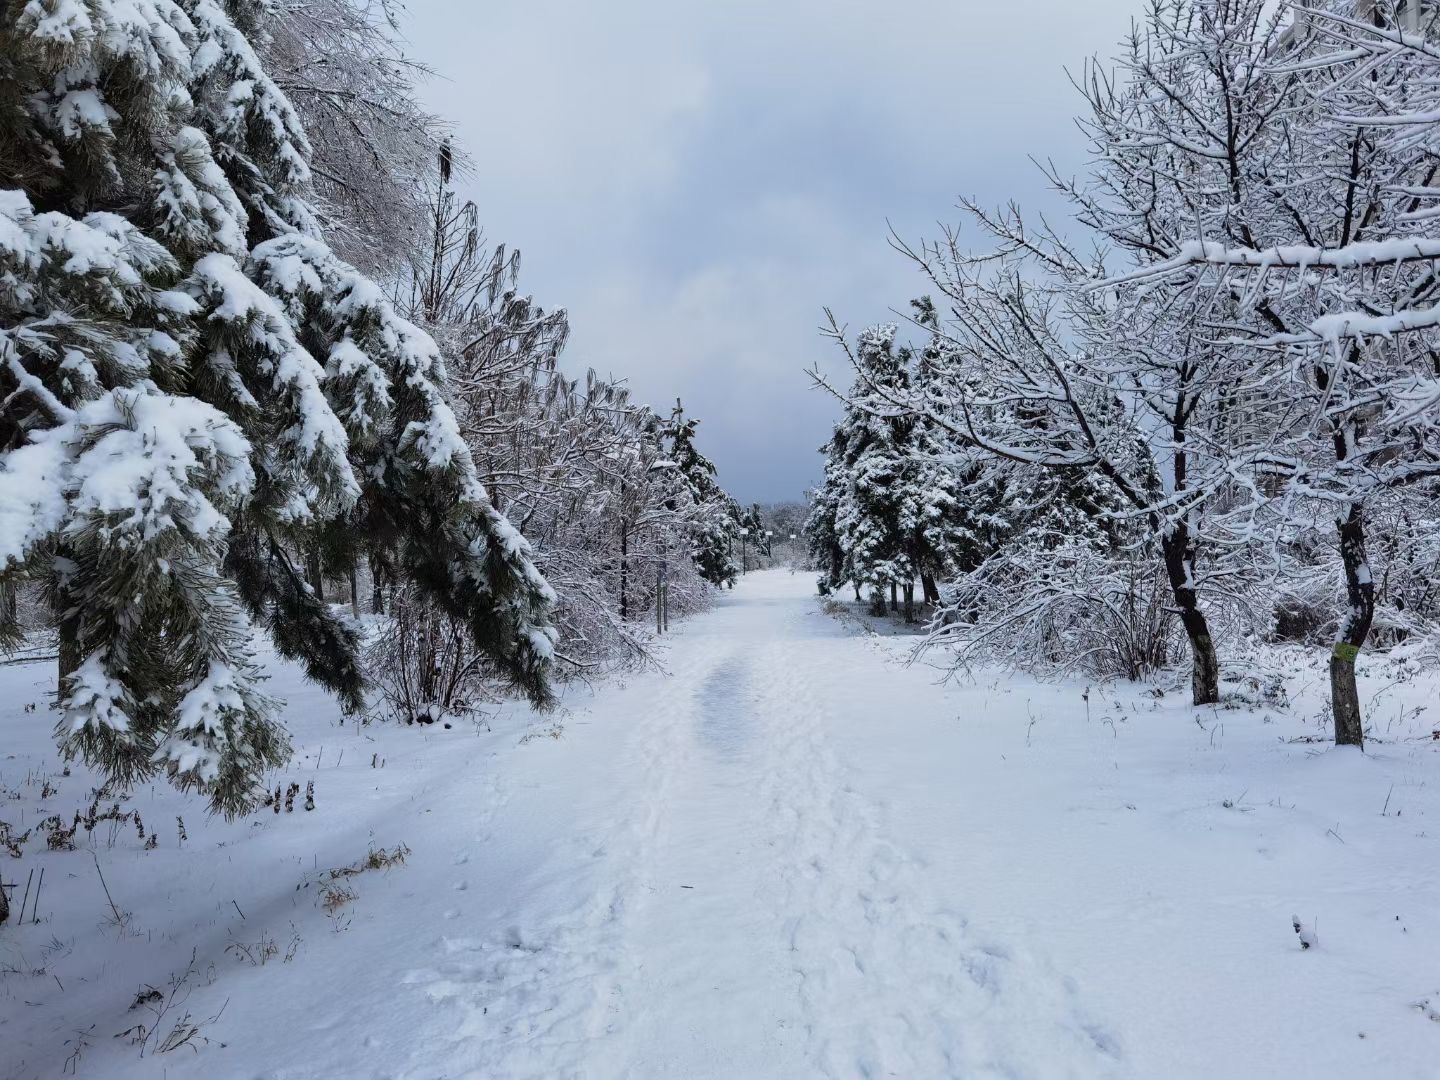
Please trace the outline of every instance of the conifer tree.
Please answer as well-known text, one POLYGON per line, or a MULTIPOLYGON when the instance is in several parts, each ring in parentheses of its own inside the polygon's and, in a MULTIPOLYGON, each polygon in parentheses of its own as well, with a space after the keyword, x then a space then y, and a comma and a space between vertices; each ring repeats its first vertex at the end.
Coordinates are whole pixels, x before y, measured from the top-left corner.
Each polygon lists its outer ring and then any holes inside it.
POLYGON ((363 702, 356 634, 316 596, 301 567, 308 558, 343 566, 359 536, 397 573, 408 576, 465 619, 481 650, 537 703, 546 701, 552 592, 532 564, 526 542, 489 504, 444 396, 445 367, 432 340, 393 311, 376 286, 336 258, 322 239, 310 198, 309 146, 296 112, 260 65, 251 38, 263 33, 269 7, 258 0, 38 0, 0 10, 0 143, 7 147, 0 184, 0 591, 34 580, 50 589, 61 634, 61 745, 124 784, 164 771, 179 786, 204 791, 216 811, 239 814, 255 804, 263 771, 285 759, 287 744, 249 648, 253 619, 350 709, 363 702))
POLYGON ((715 479, 715 466, 695 446, 695 435, 699 420, 686 418, 682 404, 678 401, 664 432, 665 446, 670 459, 677 469, 696 512, 692 527, 692 557, 702 578, 716 586, 734 585, 738 571, 731 550, 740 535, 740 514, 738 506, 719 486, 715 479))
POLYGON ((838 515, 841 498, 849 484, 848 468, 846 464, 846 433, 842 426, 837 425, 829 442, 819 450, 827 456, 823 480, 812 496, 812 507, 803 527, 812 564, 819 572, 817 586, 821 595, 828 595, 842 587, 847 579, 846 553, 841 543, 838 525, 838 515))
POLYGON ((772 553, 770 541, 760 504, 754 502, 749 509, 743 514, 741 522, 742 528, 748 529, 750 537, 758 557, 769 558, 772 553))

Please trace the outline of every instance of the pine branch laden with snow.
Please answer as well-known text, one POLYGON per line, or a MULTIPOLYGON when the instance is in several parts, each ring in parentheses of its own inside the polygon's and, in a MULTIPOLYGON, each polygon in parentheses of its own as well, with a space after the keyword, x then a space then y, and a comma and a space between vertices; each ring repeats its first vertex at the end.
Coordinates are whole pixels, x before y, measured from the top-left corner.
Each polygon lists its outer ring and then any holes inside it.
POLYGON ((319 236, 318 220, 307 197, 312 177, 309 165, 311 148, 297 112, 265 71, 248 36, 235 25, 225 7, 212 0, 176 0, 192 20, 191 81, 186 88, 232 187, 250 215, 249 234, 251 242, 292 232, 319 236))
MULTIPOLYGON (((488 500, 444 393, 445 368, 433 340, 396 314, 375 284, 335 257, 322 239, 311 201, 310 145, 297 112, 264 69, 256 49, 268 7, 210 0, 34 0, 0 14, 0 53, 18 104, 0 119, 19 189, 0 193, 0 590, 28 581, 48 584, 61 636, 62 745, 127 784, 161 771, 179 786, 204 791, 215 809, 231 815, 254 805, 260 775, 284 759, 287 745, 250 653, 253 618, 352 710, 364 702, 358 638, 296 569, 308 561, 341 571, 355 562, 357 529, 392 573, 420 581, 466 624, 477 648, 535 701, 547 700, 554 598, 525 541, 488 500)), ((15 640, 13 605, 0 605, 0 639, 15 640)))
MULTIPOLYGON (((682 451, 711 500, 697 504, 688 478, 673 459, 672 431, 647 408, 633 403, 624 387, 589 373, 583 381, 566 378, 557 365, 570 328, 565 311, 544 309, 518 291, 519 255, 510 249, 485 247, 474 205, 458 203, 443 172, 429 210, 434 233, 413 260, 406 284, 397 289, 401 311, 439 342, 458 433, 492 505, 523 533, 536 566, 557 591, 553 620, 564 649, 556 653, 557 675, 585 677, 615 665, 651 665, 653 642, 644 627, 654 621, 663 584, 669 610, 678 616, 705 604, 707 588, 689 554, 697 531, 714 520, 731 521, 730 507, 713 481, 713 468, 690 450, 682 451)), ((476 651, 442 597, 411 587, 395 592, 384 628, 369 652, 370 661, 391 712, 410 721, 465 715, 495 696, 498 671, 492 659, 476 651)), ((355 317, 332 354, 347 363, 351 344, 395 317, 380 310, 378 320, 355 317)), ((295 281, 329 280, 324 272, 289 273, 295 281)), ((534 641, 541 653, 554 641, 546 634, 534 641)), ((311 307, 301 289, 293 294, 301 309, 311 307)), ((386 437, 381 448, 403 441, 386 437)))
MULTIPOLYGON (((336 258, 324 245, 294 234, 258 246, 251 255, 251 273, 279 298, 315 353, 329 357, 327 386, 345 413, 353 451, 362 463, 360 474, 369 479, 361 500, 362 512, 347 526, 347 534, 368 539, 368 554, 416 579, 450 615, 468 621, 476 646, 514 684, 538 702, 547 699, 546 674, 555 644, 549 616, 556 597, 535 566, 529 544, 494 507, 476 472, 470 449, 442 389, 447 374, 434 340, 398 314, 376 285, 336 258)), ((336 560, 353 565, 361 553, 358 546, 336 560)))
POLYGON ((72 600, 78 651, 85 659, 63 687, 66 706, 57 730, 63 749, 106 764, 113 777, 130 784, 159 766, 180 785, 212 792, 218 808, 233 812, 254 798, 260 773, 284 760, 285 739, 272 722, 273 705, 258 692, 259 675, 250 652, 251 627, 230 584, 220 573, 231 514, 254 487, 249 445, 237 427, 218 411, 196 400, 118 388, 79 411, 70 423, 42 434, 65 447, 59 489, 66 503, 57 538, 65 555, 62 586, 72 600), (224 706, 196 718, 186 707, 206 695, 216 669, 226 671, 224 706))

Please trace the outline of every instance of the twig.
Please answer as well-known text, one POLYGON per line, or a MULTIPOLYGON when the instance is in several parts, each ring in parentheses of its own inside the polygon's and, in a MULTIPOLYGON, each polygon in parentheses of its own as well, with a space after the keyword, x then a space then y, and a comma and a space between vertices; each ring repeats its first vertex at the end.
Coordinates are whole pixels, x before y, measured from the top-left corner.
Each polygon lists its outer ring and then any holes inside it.
POLYGON ((38 904, 44 877, 45 867, 42 865, 37 879, 36 886, 35 900, 32 906, 32 923, 38 924, 38 904))
POLYGON ((34 868, 31 867, 27 875, 27 879, 25 893, 19 911, 16 926, 23 924, 25 911, 28 901, 31 884, 34 874, 34 868))
POLYGON ((239 907, 238 902, 232 897, 232 903, 242 919, 242 920, 246 920, 246 917, 243 912, 239 907))
POLYGON ((58 654, 54 655, 38 655, 4 659, 0 661, 0 666, 15 665, 53 661, 58 659, 58 654))
POLYGON ((98 861, 98 856, 92 851, 92 855, 97 871, 98 875, 117 923, 123 927, 123 919, 111 895, 100 868, 98 861))

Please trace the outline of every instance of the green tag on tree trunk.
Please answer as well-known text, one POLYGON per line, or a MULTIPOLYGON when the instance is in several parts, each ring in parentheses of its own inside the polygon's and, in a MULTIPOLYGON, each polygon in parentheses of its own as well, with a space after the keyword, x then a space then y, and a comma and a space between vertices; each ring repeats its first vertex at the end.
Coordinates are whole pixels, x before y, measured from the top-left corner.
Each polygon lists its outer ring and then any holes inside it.
POLYGON ((1353 665, 1360 652, 1360 647, 1356 645, 1346 642, 1339 642, 1334 647, 1332 653, 1333 656, 1353 665))

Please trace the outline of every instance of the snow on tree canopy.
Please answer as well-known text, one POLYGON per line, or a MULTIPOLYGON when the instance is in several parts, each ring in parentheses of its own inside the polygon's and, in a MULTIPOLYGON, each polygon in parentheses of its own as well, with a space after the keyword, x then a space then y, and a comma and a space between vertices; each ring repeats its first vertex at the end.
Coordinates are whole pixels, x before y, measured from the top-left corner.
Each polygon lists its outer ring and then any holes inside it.
MULTIPOLYGON (((235 20, 263 28, 259 10, 207 0, 32 0, 0 11, 15 106, 0 122, 19 187, 0 194, 0 591, 39 581, 52 585, 61 640, 62 745, 126 784, 163 771, 176 784, 205 792, 215 810, 238 814, 254 804, 259 778, 288 752, 273 703, 258 693, 250 642, 256 622, 351 710, 364 704, 357 635, 307 583, 306 563, 337 577, 363 559, 436 593, 500 671, 538 702, 547 700, 554 594, 534 566, 528 545, 489 503, 444 392, 445 366, 434 341, 397 315, 378 286, 336 258, 322 239, 310 198, 310 145, 298 115, 235 20)), ((0 604, 0 640, 15 640, 14 606, 0 604)))

